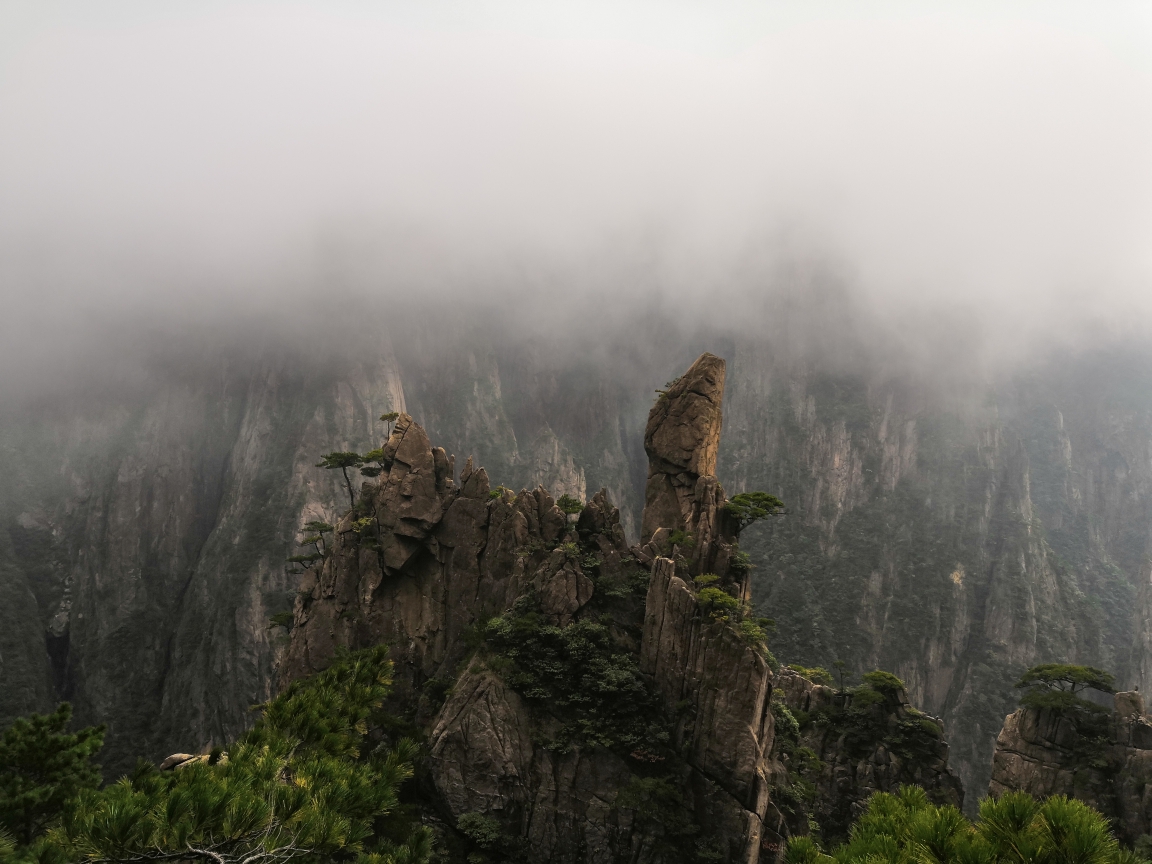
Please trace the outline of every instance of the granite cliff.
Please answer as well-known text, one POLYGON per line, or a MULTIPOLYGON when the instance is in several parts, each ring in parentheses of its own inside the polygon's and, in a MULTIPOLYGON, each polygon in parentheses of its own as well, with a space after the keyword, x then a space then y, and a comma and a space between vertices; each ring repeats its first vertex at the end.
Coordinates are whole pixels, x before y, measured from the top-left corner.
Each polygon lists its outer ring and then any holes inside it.
POLYGON ((1139 844, 1146 853, 1152 845, 1152 719, 1147 714, 1141 693, 1130 691, 1115 694, 1111 711, 1079 712, 1046 708, 1022 707, 1008 716, 995 744, 989 793, 996 797, 1006 791, 1025 791, 1036 797, 1064 795, 1082 800, 1111 819, 1119 839, 1128 844, 1139 844))
MULTIPOLYGON (((888 362, 838 332, 834 343, 801 344, 802 325, 782 311, 756 336, 690 332, 655 312, 577 353, 502 330, 490 319, 473 324, 399 316, 346 350, 204 348, 160 355, 134 378, 0 404, 0 719, 72 699, 79 723, 109 723, 105 765, 110 774, 127 769, 141 752, 157 759, 179 749, 236 736, 250 717, 246 708, 271 694, 288 636, 268 619, 292 608, 297 581, 282 572, 303 522, 335 519, 348 504, 334 478, 312 466, 323 450, 377 448, 382 430, 373 418, 386 411, 405 410, 448 452, 474 454, 496 484, 584 496, 606 487, 629 542, 640 538, 648 472, 643 433, 653 390, 709 345, 726 360, 724 431, 714 472, 729 492, 766 489, 789 503, 789 518, 747 529, 739 543, 753 565, 748 585, 756 610, 777 620, 772 649, 782 660, 813 666, 845 661, 851 674, 889 668, 907 682, 910 701, 948 723, 954 765, 970 790, 986 788, 993 742, 1017 697, 1011 685, 1031 664, 1058 659, 1110 668, 1123 686, 1147 689, 1152 660, 1152 598, 1147 563, 1152 534, 1152 475, 1146 455, 1152 439, 1152 363, 1142 351, 1064 352, 984 380, 945 381, 888 362)), ((836 319, 836 303, 818 311, 821 326, 836 319)))

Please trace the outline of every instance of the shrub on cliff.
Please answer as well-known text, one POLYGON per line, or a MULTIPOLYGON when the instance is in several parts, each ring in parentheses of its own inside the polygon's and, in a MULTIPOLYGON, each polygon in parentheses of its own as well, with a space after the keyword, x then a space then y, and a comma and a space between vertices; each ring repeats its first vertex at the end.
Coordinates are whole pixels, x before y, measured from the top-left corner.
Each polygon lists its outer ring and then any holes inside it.
POLYGON ((637 753, 650 754, 665 747, 668 735, 658 698, 640 674, 634 654, 616 643, 607 625, 586 619, 577 621, 563 628, 545 623, 529 599, 521 597, 510 611, 489 621, 484 629, 484 640, 489 649, 509 666, 503 672, 508 683, 532 703, 556 711, 563 725, 555 745, 561 748, 578 743, 637 753))
POLYGON ((826 856, 809 837, 791 839, 784 859, 787 864, 880 864, 884 862, 952 862, 959 864, 1136 864, 1142 859, 1120 848, 1104 816, 1079 801, 1056 795, 1040 803, 1025 793, 1008 793, 997 799, 988 798, 981 802, 978 822, 970 823, 956 807, 932 805, 921 788, 907 785, 896 794, 876 793, 869 800, 867 810, 853 826, 849 840, 826 856))
POLYGON ((15 844, 27 846, 59 817, 66 803, 82 790, 98 788, 101 779, 99 767, 91 761, 103 745, 104 726, 91 727, 68 733, 72 712, 70 704, 62 702, 53 713, 19 718, 0 736, 0 829, 9 833, 15 844))
POLYGON ((387 823, 398 808, 399 786, 411 775, 416 746, 405 740, 393 749, 382 744, 373 747, 370 735, 380 720, 379 708, 391 685, 391 665, 382 646, 339 658, 326 672, 293 684, 266 706, 255 727, 227 750, 169 772, 159 772, 146 763, 133 775, 98 791, 83 792, 65 813, 60 826, 49 833, 41 859, 83 862, 201 861, 207 864, 275 864, 295 859, 370 862, 374 864, 414 864, 428 860, 431 839, 424 828, 387 823))

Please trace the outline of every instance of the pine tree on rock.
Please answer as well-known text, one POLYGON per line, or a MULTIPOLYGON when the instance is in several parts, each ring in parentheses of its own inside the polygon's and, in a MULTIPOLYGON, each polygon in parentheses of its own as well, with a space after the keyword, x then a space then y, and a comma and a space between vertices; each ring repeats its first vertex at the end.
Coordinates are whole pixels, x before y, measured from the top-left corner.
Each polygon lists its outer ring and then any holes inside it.
POLYGON ((330 470, 338 469, 342 472, 343 478, 349 495, 351 508, 355 506, 353 487, 348 472, 349 468, 357 469, 364 464, 364 457, 357 453, 348 451, 336 451, 323 455, 321 461, 314 466, 330 470))

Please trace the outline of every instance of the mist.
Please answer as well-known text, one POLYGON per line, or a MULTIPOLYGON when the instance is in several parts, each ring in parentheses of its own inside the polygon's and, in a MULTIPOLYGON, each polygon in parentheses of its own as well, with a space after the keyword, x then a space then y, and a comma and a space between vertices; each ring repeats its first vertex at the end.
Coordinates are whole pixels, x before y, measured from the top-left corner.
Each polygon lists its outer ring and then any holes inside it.
POLYGON ((1152 12, 1139 3, 777 3, 482 4, 7 2, 0 12, 0 283, 3 300, 0 390, 80 374, 98 377, 124 360, 182 340, 342 342, 349 328, 436 314, 501 322, 508 336, 558 332, 583 350, 626 322, 656 315, 683 328, 761 334, 801 320, 813 345, 839 344, 844 326, 916 366, 984 368, 1018 362, 1044 347, 1152 340, 1152 12))

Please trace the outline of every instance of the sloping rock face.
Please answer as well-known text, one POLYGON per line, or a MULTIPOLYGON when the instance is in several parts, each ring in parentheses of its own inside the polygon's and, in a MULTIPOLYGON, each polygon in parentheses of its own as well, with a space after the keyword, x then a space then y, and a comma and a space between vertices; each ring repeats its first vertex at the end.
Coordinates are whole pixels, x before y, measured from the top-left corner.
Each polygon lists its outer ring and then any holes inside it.
POLYGON ((775 678, 775 698, 795 723, 793 730, 778 728, 772 755, 774 765, 773 796, 792 833, 804 833, 809 816, 819 823, 825 840, 845 839, 852 823, 862 814, 872 793, 897 791, 901 785, 910 784, 924 788, 932 802, 963 807, 964 793, 960 778, 948 767, 949 748, 944 739, 943 721, 913 709, 904 690, 891 693, 853 716, 848 714, 859 700, 852 692, 840 693, 832 687, 816 684, 785 666, 775 678))
POLYGON ((1006 791, 1024 791, 1038 797, 1062 794, 1082 800, 1112 819, 1120 839, 1130 844, 1152 833, 1152 725, 1139 692, 1115 693, 1113 713, 1088 727, 1073 715, 1049 709, 1022 708, 1007 716, 995 747, 989 793, 995 797, 1006 791))

